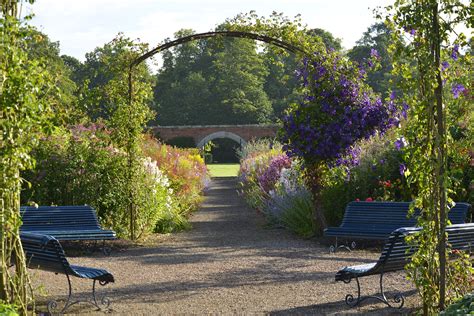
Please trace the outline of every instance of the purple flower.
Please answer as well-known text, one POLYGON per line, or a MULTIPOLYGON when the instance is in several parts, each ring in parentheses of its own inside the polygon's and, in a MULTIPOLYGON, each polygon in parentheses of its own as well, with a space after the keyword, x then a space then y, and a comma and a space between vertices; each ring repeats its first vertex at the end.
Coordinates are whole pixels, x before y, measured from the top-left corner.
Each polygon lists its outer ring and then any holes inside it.
POLYGON ((410 35, 414 36, 416 34, 416 30, 414 29, 412 29, 409 31, 410 35))
POLYGON ((403 137, 402 137, 398 139, 394 142, 394 143, 396 150, 399 151, 403 148, 405 147, 406 143, 403 137))
POLYGON ((404 119, 408 118, 407 117, 407 112, 409 108, 408 104, 404 102, 403 101, 402 107, 401 114, 404 119))
POLYGON ((467 90, 465 88, 462 84, 456 84, 452 87, 451 92, 452 92, 455 99, 457 99, 460 95, 462 93, 467 90))
POLYGON ((404 163, 400 163, 399 165, 399 169, 400 175, 404 176, 405 173, 407 169, 406 165, 404 163))
POLYGON ((390 100, 392 100, 393 101, 396 97, 396 92, 394 91, 392 91, 390 95, 390 100))
POLYGON ((449 68, 450 65, 449 62, 445 61, 443 61, 441 65, 442 65, 442 71, 444 71, 449 68))
POLYGON ((379 163, 382 165, 385 164, 386 160, 384 159, 380 159, 379 163))
POLYGON ((451 54, 451 58, 456 61, 458 59, 459 49, 459 45, 457 44, 455 44, 452 50, 451 54))
POLYGON ((377 50, 373 48, 371 48, 370 56, 374 58, 375 58, 379 59, 380 57, 380 56, 377 50))

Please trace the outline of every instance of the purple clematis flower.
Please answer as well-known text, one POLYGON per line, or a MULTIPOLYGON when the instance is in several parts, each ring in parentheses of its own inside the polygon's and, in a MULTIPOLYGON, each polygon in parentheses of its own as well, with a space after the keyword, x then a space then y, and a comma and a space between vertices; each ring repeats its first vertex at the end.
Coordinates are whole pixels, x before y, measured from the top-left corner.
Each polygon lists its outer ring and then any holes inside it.
POLYGON ((456 84, 452 87, 451 92, 453 93, 453 97, 456 99, 459 98, 460 94, 467 90, 466 89, 462 84, 456 84))

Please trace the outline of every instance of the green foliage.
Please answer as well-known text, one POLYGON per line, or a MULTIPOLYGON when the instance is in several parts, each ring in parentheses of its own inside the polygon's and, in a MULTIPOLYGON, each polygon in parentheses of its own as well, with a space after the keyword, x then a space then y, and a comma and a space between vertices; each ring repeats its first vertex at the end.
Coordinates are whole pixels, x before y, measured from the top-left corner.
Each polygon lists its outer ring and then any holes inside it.
POLYGON ((285 199, 286 199, 285 203, 281 207, 282 210, 281 219, 282 224, 288 229, 296 234, 305 238, 309 238, 313 236, 316 230, 315 224, 313 220, 313 211, 314 207, 311 195, 307 190, 304 194, 292 195, 286 194, 285 199))
POLYGON ((339 38, 334 38, 334 36, 329 32, 323 29, 319 28, 314 28, 316 29, 312 29, 307 33, 312 36, 316 36, 320 37, 326 48, 332 50, 341 51, 342 47, 341 42, 343 41, 339 38))
POLYGON ((358 200, 363 201, 367 199, 385 201, 411 201, 413 193, 409 189, 405 178, 400 172, 400 166, 404 161, 402 155, 402 151, 397 150, 394 145, 396 134, 392 131, 383 136, 376 136, 368 140, 361 141, 358 146, 360 152, 358 156, 358 164, 350 166, 337 166, 327 170, 324 176, 324 186, 322 190, 322 205, 329 224, 333 226, 339 225, 344 214, 345 208, 348 202, 358 200))
POLYGON ((5 304, 0 301, 0 316, 19 316, 19 315, 14 306, 9 304, 5 304))
POLYGON ((78 88, 76 84, 71 78, 72 73, 70 69, 59 55, 59 42, 51 42, 48 36, 36 30, 32 30, 27 39, 27 46, 28 58, 35 60, 40 60, 47 66, 44 70, 48 75, 49 79, 53 84, 48 92, 43 97, 53 110, 55 114, 51 117, 53 125, 60 125, 73 124, 83 117, 83 113, 78 109, 77 98, 78 88))
MULTIPOLYGON (((83 65, 70 57, 63 57, 69 67, 73 72, 72 75, 80 89, 79 107, 88 114, 88 116, 94 120, 99 118, 108 119, 120 108, 128 102, 128 71, 131 61, 136 57, 147 51, 148 45, 130 39, 119 33, 114 39, 101 47, 97 47, 94 51, 86 54, 86 60, 83 65)), ((146 106, 151 106, 152 98, 151 86, 155 83, 146 64, 142 63, 134 70, 134 83, 136 101, 140 108, 146 106), (145 103, 140 106, 141 102, 145 103)), ((150 117, 152 113, 146 115, 150 117)))
POLYGON ((20 171, 30 168, 35 164, 30 155, 30 151, 36 145, 39 132, 47 129, 47 121, 49 112, 48 93, 52 87, 51 78, 45 70, 47 68, 42 59, 31 59, 28 55, 28 39, 36 33, 27 25, 23 25, 16 19, 17 9, 17 1, 0 2, 1 13, 0 18, 0 170, 0 214, 1 218, 0 235, 0 300, 16 306, 19 313, 26 314, 30 293, 29 279, 26 269, 26 264, 20 241, 19 232, 21 221, 19 212, 21 180, 20 171), (13 262, 16 269, 8 269, 13 262))
POLYGON ((462 56, 460 46, 466 45, 465 36, 461 33, 453 33, 456 25, 472 26, 469 7, 460 1, 431 0, 422 2, 414 1, 397 1, 394 7, 389 7, 389 15, 385 21, 392 31, 392 44, 389 50, 394 54, 393 75, 402 79, 397 84, 398 90, 403 92, 400 102, 404 102, 410 106, 408 119, 403 128, 403 134, 409 145, 405 152, 408 169, 405 173, 412 188, 417 194, 414 206, 424 210, 419 219, 419 225, 424 228, 415 240, 419 245, 419 250, 414 254, 411 264, 407 267, 409 276, 415 284, 423 300, 423 314, 435 314, 440 309, 444 309, 444 305, 465 292, 470 272, 457 260, 447 260, 449 248, 445 246, 445 227, 447 223, 447 212, 452 198, 453 176, 457 168, 449 168, 449 156, 454 157, 449 151, 457 148, 453 144, 452 134, 456 112, 469 103, 462 92, 470 89, 465 70, 470 68, 471 56, 462 56), (465 67, 459 67, 459 60, 464 60, 465 67))
POLYGON ((448 316, 453 316, 464 315, 473 314, 474 312, 474 293, 471 293, 466 295, 460 299, 457 300, 450 305, 443 311, 439 313, 439 315, 448 316))
POLYGON ((261 138, 259 139, 250 141, 244 146, 237 151, 238 156, 241 161, 254 156, 265 153, 270 149, 272 149, 276 152, 281 152, 282 148, 281 144, 274 139, 261 138))

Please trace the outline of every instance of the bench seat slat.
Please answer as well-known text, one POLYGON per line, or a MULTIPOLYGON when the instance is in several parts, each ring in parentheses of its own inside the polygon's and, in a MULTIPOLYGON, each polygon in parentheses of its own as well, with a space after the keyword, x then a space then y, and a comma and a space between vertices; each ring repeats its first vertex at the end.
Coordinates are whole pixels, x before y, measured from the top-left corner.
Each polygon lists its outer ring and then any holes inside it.
POLYGON ((117 238, 115 232, 111 230, 105 230, 101 228, 95 210, 89 206, 39 206, 38 208, 26 206, 21 206, 20 211, 23 223, 19 230, 22 232, 33 232, 52 236, 59 240, 112 240, 117 238))

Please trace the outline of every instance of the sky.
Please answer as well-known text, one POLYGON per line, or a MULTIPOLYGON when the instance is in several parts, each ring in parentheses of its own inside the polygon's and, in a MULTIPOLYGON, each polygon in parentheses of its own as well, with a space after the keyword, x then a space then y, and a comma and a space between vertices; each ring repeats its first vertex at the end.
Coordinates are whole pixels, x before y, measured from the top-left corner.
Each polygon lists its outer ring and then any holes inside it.
POLYGON ((394 0, 229 0, 39 0, 32 5, 25 5, 22 12, 36 14, 31 23, 49 36, 52 41, 59 41, 61 53, 75 57, 81 61, 85 61, 85 54, 110 41, 120 32, 133 39, 139 39, 150 44, 150 48, 155 47, 166 38, 173 38, 173 34, 181 28, 190 28, 199 33, 212 30, 226 19, 253 10, 259 15, 269 16, 273 11, 282 12, 289 18, 301 13, 302 21, 312 28, 322 28, 332 33, 335 37, 340 38, 345 49, 351 48, 369 26, 375 22, 373 11, 375 7, 389 5, 394 0))

